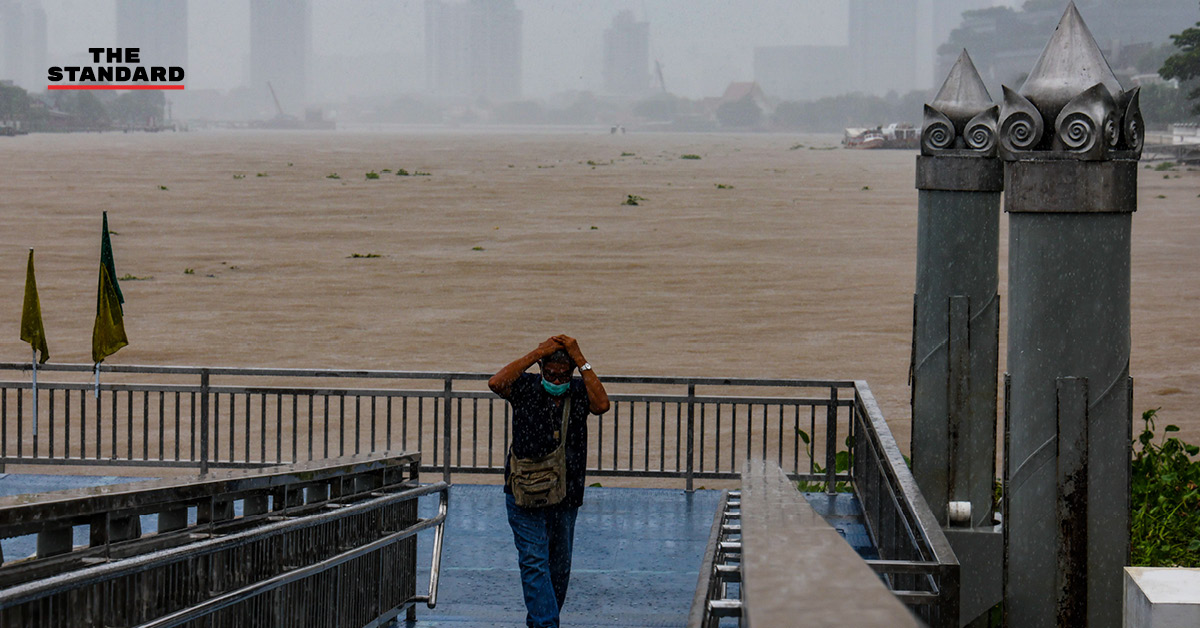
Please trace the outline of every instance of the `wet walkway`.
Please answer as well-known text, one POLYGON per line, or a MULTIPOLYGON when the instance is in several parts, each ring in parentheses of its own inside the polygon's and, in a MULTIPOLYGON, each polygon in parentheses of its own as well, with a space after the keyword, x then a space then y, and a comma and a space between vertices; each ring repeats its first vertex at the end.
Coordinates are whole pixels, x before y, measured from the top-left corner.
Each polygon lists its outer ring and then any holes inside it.
MULTIPOLYGON (((621 626, 627 628, 685 626, 697 580, 698 572, 721 492, 701 489, 690 495, 681 490, 589 487, 578 517, 571 584, 563 614, 563 625, 580 628, 621 626)), ((400 627, 523 628, 525 615, 515 549, 505 513, 501 486, 464 484, 452 486, 437 609, 418 605, 416 623, 398 622, 400 627)), ((857 502, 850 494, 829 495, 806 494, 811 505, 864 557, 874 557, 857 502)), ((115 477, 0 474, 0 495, 39 492, 141 479, 115 477)), ((433 534, 429 530, 418 535, 418 593, 425 593, 428 583, 433 534)), ((32 554, 36 540, 31 536, 4 541, 4 550, 9 557, 32 554)), ((420 517, 436 515, 437 496, 420 498, 420 517)), ((146 515, 143 526, 148 530, 155 528, 154 515, 146 515)), ((75 543, 86 543, 86 530, 80 529, 75 543)))
MULTIPOLYGON (((630 628, 685 625, 720 492, 700 490, 689 496, 681 490, 589 487, 577 520, 571 584, 561 620, 564 626, 579 627, 620 626, 630 628)), ((457 485, 452 488, 437 609, 418 606, 416 624, 400 622, 399 626, 434 627, 524 628, 525 617, 515 548, 505 514, 503 494, 499 486, 457 485)), ((419 539, 418 590, 427 586, 432 534, 419 539)), ((436 496, 422 499, 421 517, 436 513, 436 496)))

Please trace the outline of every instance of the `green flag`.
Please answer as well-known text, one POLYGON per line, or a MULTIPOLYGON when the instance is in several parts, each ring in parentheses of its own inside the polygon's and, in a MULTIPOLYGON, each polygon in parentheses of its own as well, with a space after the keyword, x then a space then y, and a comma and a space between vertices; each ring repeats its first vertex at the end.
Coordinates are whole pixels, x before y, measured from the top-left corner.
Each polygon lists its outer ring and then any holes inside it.
POLYGON ((106 210, 103 214, 103 219, 101 253, 101 264, 107 268, 113 289, 114 289, 118 303, 123 304, 124 300, 122 292, 119 286, 115 269, 113 254, 108 225, 106 210))
POLYGON ((107 267, 101 262, 99 270, 100 277, 96 316, 93 330, 92 349, 93 362, 98 363, 128 344, 123 322, 123 310, 115 289, 115 281, 112 280, 107 267))
POLYGON ((108 229, 107 212, 104 212, 96 317, 93 330, 92 349, 93 362, 97 364, 123 347, 128 346, 128 342, 123 323, 123 298, 116 277, 111 243, 108 229))
POLYGON ((34 252, 32 247, 29 252, 23 309, 21 324, 20 339, 29 343, 33 349, 40 352, 39 363, 44 363, 49 359, 48 347, 41 314, 39 297, 37 290, 34 267, 34 252))

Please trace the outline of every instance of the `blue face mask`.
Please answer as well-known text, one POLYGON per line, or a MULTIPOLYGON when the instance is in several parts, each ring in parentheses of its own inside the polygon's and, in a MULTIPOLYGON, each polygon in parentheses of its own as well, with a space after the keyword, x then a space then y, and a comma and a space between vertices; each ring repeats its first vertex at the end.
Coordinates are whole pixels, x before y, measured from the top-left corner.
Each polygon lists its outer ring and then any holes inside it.
POLYGON ((560 396, 566 393, 569 388, 569 382, 565 382, 560 384, 554 384, 543 378, 541 381, 543 389, 552 396, 560 396))

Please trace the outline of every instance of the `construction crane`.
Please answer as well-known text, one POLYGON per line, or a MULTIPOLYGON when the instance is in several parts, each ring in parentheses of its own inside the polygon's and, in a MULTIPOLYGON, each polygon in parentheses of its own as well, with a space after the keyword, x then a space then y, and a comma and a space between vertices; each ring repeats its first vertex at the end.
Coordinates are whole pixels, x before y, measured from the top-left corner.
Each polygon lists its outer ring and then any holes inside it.
POLYGON ((279 101, 271 83, 267 80, 267 84, 273 99, 275 106, 277 110, 277 117, 280 119, 285 119, 290 118, 283 111, 279 101))

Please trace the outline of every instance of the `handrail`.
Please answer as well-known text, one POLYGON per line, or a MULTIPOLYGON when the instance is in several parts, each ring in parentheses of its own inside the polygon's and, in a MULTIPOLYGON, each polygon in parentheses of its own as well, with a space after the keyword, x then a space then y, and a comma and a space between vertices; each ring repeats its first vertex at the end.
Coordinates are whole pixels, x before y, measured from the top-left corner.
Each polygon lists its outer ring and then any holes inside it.
POLYGON ((432 553, 430 576, 430 581, 427 595, 412 597, 413 602, 425 602, 428 608, 432 609, 436 607, 440 573, 441 558, 444 538, 444 528, 446 517, 448 513, 449 490, 442 490, 439 499, 438 515, 434 519, 438 521, 436 529, 432 553))
MULTIPOLYGON (((207 370, 212 376, 235 376, 313 378, 370 379, 412 379, 443 380, 447 378, 462 380, 487 381, 493 373, 457 371, 437 372, 433 371, 372 370, 291 368, 136 365, 113 365, 100 363, 100 373, 131 373, 195 375, 207 370)), ((607 375, 603 377, 604 383, 645 384, 686 384, 724 386, 808 387, 821 388, 832 386, 847 388, 855 386, 855 380, 816 380, 773 378, 666 376, 638 375, 607 375)), ((47 363, 38 365, 38 371, 81 372, 91 374, 96 370, 92 364, 47 363)), ((0 371, 10 370, 23 372, 32 370, 30 362, 0 362, 0 371)))
MULTIPOLYGON (((40 415, 35 419, 29 412, 30 383, 10 376, 0 382, 0 464, 64 464, 199 467, 252 467, 392 448, 394 443, 427 452, 422 471, 440 471, 447 480, 452 473, 501 473, 510 437, 510 407, 482 385, 489 373, 124 365, 101 365, 101 373, 112 374, 97 387, 89 378, 51 377, 54 373, 92 375, 90 364, 47 364, 39 368, 40 415), (310 379, 340 379, 345 385, 321 383, 310 379), (150 382, 132 380, 129 375, 145 375, 150 382)), ((697 377, 605 375, 613 408, 603 418, 589 417, 589 475, 680 478, 690 492, 697 478, 733 478, 745 456, 773 457, 797 480, 836 482, 847 479, 830 464, 842 442, 834 434, 849 434, 853 381, 736 377, 697 377)), ((29 363, 0 363, 0 374, 30 372, 29 363)))
MULTIPOLYGON (((32 627, 86 619, 99 608, 109 621, 148 628, 177 626, 236 605, 240 619, 253 622, 260 606, 243 604, 259 596, 329 571, 340 590, 360 579, 364 565, 378 565, 379 593, 370 595, 368 606, 345 606, 350 598, 336 597, 335 616, 363 616, 384 622, 417 602, 436 605, 450 485, 444 482, 416 486, 419 454, 412 453, 381 460, 332 461, 251 473, 223 473, 192 488, 187 480, 173 480, 182 493, 177 500, 166 499, 166 480, 131 485, 75 490, 0 500, 0 537, 25 532, 27 515, 41 509, 54 515, 41 535, 85 520, 108 529, 110 519, 166 508, 159 514, 159 533, 142 536, 137 530, 101 563, 59 560, 95 552, 86 549, 41 559, 42 539, 37 560, 13 562, 0 568, 12 585, 0 587, 0 618, 35 617, 32 627), (231 507, 220 521, 200 522, 184 529, 163 530, 165 513, 206 494, 221 500, 245 499, 245 516, 234 518, 231 507), (414 595, 415 538, 392 550, 394 545, 428 528, 436 528, 428 594, 414 595), (189 584, 204 583, 202 590, 166 599, 159 593, 130 606, 125 591, 142 591, 150 582, 154 591, 190 591, 189 584), (417 519, 417 498, 439 492, 438 514, 428 519, 417 519), (77 601, 114 588, 109 594, 126 601, 119 606, 79 606, 77 601), (268 509, 265 499, 257 507, 264 511, 251 517, 251 499, 266 490, 275 498, 268 509), (33 607, 52 610, 27 615, 33 607), (202 573, 193 574, 195 565, 203 565, 202 573), (313 543, 313 539, 328 539, 331 543, 313 543), (97 518, 101 509, 114 508, 97 518), (292 490, 307 489, 307 495, 292 490)), ((276 612, 305 614, 311 601, 290 586, 276 612)))
MULTIPOLYGON (((236 604, 312 575, 322 572, 393 544, 398 541, 412 536, 420 531, 436 525, 439 535, 446 518, 446 512, 439 507, 439 514, 432 519, 422 520, 402 530, 385 536, 366 545, 341 553, 312 565, 292 570, 243 588, 223 594, 197 605, 140 625, 139 628, 173 628, 216 611, 236 604)), ((407 499, 439 491, 443 496, 448 494, 449 484, 439 483, 366 502, 363 507, 376 507, 384 502, 393 502, 402 495, 407 499)), ((436 597, 437 578, 436 569, 431 573, 430 596, 436 597)), ((440 545, 434 549, 434 565, 440 563, 440 545)), ((418 596, 409 601, 425 601, 418 596)), ((432 609, 435 601, 427 606, 432 609)))
POLYGON ((959 611, 959 563, 949 542, 919 490, 908 466, 866 382, 858 381, 855 387, 856 420, 862 420, 866 429, 858 430, 857 435, 868 439, 862 443, 856 443, 853 478, 855 491, 864 505, 864 521, 881 558, 866 562, 878 573, 890 576, 889 585, 898 596, 933 627, 957 628, 959 611), (890 516, 899 516, 902 530, 888 530, 881 515, 888 503, 894 505, 890 516), (877 468, 867 469, 868 453, 880 455, 877 468), (878 494, 885 488, 887 495, 878 494))

